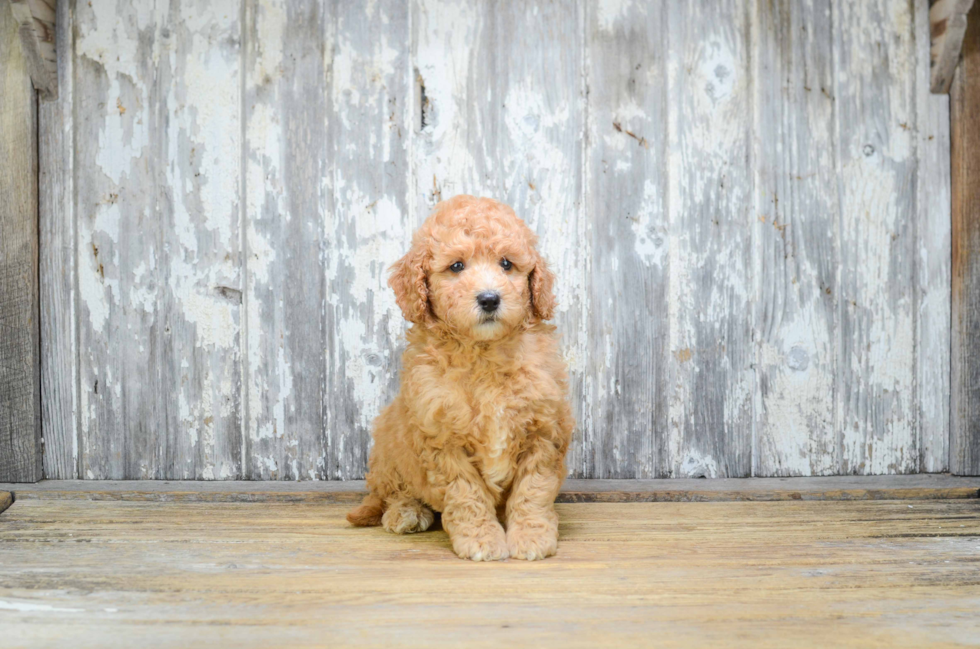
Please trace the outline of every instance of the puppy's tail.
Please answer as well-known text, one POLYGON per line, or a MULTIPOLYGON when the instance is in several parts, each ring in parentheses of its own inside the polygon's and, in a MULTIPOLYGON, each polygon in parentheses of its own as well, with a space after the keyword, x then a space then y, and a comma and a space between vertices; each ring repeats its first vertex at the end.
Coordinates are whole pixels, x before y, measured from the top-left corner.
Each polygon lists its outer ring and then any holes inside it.
POLYGON ((347 521, 353 525, 359 527, 363 527, 380 526, 384 510, 382 500, 374 494, 369 494, 364 499, 361 505, 357 507, 347 514, 347 521))

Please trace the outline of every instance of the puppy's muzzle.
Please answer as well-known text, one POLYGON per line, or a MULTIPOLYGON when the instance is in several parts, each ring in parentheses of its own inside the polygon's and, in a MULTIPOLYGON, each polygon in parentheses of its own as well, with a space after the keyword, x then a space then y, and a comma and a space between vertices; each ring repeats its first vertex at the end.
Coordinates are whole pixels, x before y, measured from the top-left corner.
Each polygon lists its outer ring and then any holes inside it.
POLYGON ((482 311, 488 314, 492 314, 496 312, 499 307, 501 300, 499 293, 492 291, 484 291, 477 296, 476 300, 482 311))

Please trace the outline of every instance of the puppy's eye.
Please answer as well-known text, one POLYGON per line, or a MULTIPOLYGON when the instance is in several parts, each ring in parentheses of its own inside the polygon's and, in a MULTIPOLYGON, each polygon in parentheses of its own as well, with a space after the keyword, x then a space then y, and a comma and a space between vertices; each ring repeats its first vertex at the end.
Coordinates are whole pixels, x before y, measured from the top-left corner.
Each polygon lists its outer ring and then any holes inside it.
POLYGON ((503 269, 503 270, 507 271, 512 270, 513 266, 512 262, 505 258, 504 258, 500 260, 500 265, 503 269))
POLYGON ((448 268, 455 273, 459 273, 464 270, 465 266, 462 261, 458 261, 454 263, 448 268))

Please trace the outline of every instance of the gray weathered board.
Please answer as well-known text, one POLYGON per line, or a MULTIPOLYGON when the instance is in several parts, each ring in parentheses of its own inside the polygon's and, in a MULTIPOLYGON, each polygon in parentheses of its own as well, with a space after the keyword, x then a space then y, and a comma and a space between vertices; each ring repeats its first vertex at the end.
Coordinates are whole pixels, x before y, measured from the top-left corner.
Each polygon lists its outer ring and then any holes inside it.
POLYGON ((41 111, 42 235, 55 249, 42 249, 45 469, 49 478, 354 479, 364 474, 371 420, 396 391, 404 322, 386 285, 386 272, 436 201, 460 193, 491 195, 512 204, 538 233, 558 278, 558 322, 571 371, 577 430, 569 466, 577 477, 760 476, 938 472, 948 468, 950 220, 948 99, 929 94, 928 2, 770 0, 563 2, 192 0, 63 2, 59 3, 59 100, 41 111))
POLYGON ((39 325, 38 229, 36 223, 38 207, 38 159, 35 145, 37 133, 37 105, 29 74, 30 66, 19 42, 18 24, 8 2, 0 2, 0 476, 9 481, 32 482, 42 478, 40 422, 41 412, 39 325))

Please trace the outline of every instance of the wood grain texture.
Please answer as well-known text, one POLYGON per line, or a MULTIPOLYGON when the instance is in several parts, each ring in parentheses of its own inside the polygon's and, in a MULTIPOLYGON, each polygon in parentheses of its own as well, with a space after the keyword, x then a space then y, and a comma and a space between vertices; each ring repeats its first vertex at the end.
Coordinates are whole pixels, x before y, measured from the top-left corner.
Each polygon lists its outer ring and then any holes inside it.
POLYGON ((41 452, 39 316, 37 199, 38 181, 36 100, 24 55, 17 37, 18 25, 7 3, 0 3, 0 193, 3 197, 0 201, 0 480, 16 482, 34 482, 42 478, 41 452))
POLYGON ((39 104, 39 209, 41 348, 41 399, 44 446, 43 468, 46 479, 72 479, 78 477, 77 377, 78 367, 77 334, 75 314, 76 294, 74 195, 73 76, 73 21, 71 0, 58 0, 57 38, 61 45, 58 51, 58 99, 39 104))
POLYGON ((929 86, 929 41, 918 36, 928 32, 929 9, 927 0, 917 0, 914 4, 917 60, 916 85, 916 228, 915 260, 916 274, 916 385, 918 400, 919 471, 942 472, 949 470, 950 408, 950 287, 951 215, 950 178, 950 114, 948 97, 929 94, 923 90, 929 86))
POLYGON ((948 647, 974 644, 980 631, 974 605, 980 593, 975 563, 980 517, 975 501, 589 504, 559 505, 561 543, 557 557, 534 563, 514 561, 478 565, 455 558, 444 531, 402 536, 347 526, 345 505, 171 503, 18 501, 0 519, 4 559, 0 568, 0 615, 5 641, 15 646, 180 647, 205 644, 250 647, 281 645, 381 646, 494 647, 525 644, 544 647, 647 646, 654 637, 659 647, 948 647))
POLYGON ((969 25, 963 44, 963 63, 957 71, 950 98, 951 124, 952 220, 952 322, 950 471, 962 475, 980 475, 980 364, 977 351, 980 347, 980 160, 977 155, 980 139, 980 50, 980 11, 971 12, 969 25))
POLYGON ((917 470, 919 462, 915 381, 915 260, 916 184, 915 141, 915 87, 916 59, 912 5, 882 1, 854 3, 843 1, 833 3, 837 68, 834 93, 838 138, 838 188, 841 204, 839 289, 838 302, 840 322, 838 379, 838 396, 841 473, 905 473, 917 470))
POLYGON ((606 3, 586 3, 588 114, 586 208, 590 214, 603 215, 592 223, 588 378, 592 397, 584 428, 591 431, 582 454, 589 458, 584 474, 596 478, 657 477, 669 474, 666 443, 669 352, 667 176, 664 172, 667 153, 667 95, 666 4, 627 3, 617 8, 606 3))
POLYGON ((948 468, 949 206, 945 104, 927 94, 927 1, 820 4, 807 0, 702 2, 615 2, 508 5, 442 0, 372 2, 255 0, 217 5, 94 1, 74 5, 65 103, 42 116, 42 155, 46 161, 41 225, 52 246, 43 252, 44 360, 52 476, 85 478, 350 479, 364 475, 371 420, 394 393, 405 325, 385 284, 387 270, 436 201, 460 193, 490 194, 513 205, 537 232, 558 279, 558 325, 571 371, 571 396, 578 425, 568 467, 574 477, 653 477, 907 473, 948 468), (67 242, 72 258, 55 258, 67 242))
POLYGON ((931 67, 930 84, 932 93, 949 93, 956 67, 960 60, 961 48, 967 28, 967 16, 975 0, 932 0, 929 14, 931 43, 930 52, 930 63, 931 67))
POLYGON ((33 26, 38 40, 41 56, 49 73, 49 77, 54 86, 48 99, 52 100, 57 98, 59 89, 57 42, 58 38, 57 23, 58 9, 57 5, 60 0, 27 0, 33 19, 33 26))
MULTIPOLYGON (((946 475, 915 475, 782 478, 722 478, 710 480, 677 478, 640 480, 568 479, 563 485, 556 502, 706 502, 729 501, 832 500, 920 500, 980 498, 980 478, 953 477, 946 475)), ((282 502, 359 503, 367 491, 363 480, 300 482, 269 481, 260 483, 253 481, 114 481, 46 480, 32 485, 0 484, 0 491, 13 491, 18 499, 154 501, 161 502, 282 502)))
POLYGON ((758 349, 758 420, 753 461, 753 475, 827 475, 839 472, 836 425, 838 305, 838 287, 840 206, 835 192, 828 191, 836 182, 834 108, 833 26, 829 4, 791 1, 756 3, 756 30, 758 45, 753 62, 757 94, 755 112, 755 235, 757 242, 754 272, 759 301, 756 307, 756 330, 758 349))
POLYGON ((326 360, 327 391, 324 398, 328 439, 326 462, 318 477, 343 480, 362 477, 367 462, 372 420, 396 396, 405 322, 387 284, 389 266, 408 250, 417 223, 410 210, 410 143, 419 113, 414 97, 415 76, 410 63, 410 2, 391 0, 365 4, 337 1, 331 37, 335 54, 330 90, 332 116, 329 134, 333 209, 325 211, 327 246, 324 257, 327 277, 326 360))
POLYGON ((671 368, 668 401, 670 427, 667 434, 672 475, 679 477, 750 476, 754 419, 755 363, 751 316, 751 231, 754 220, 752 164, 751 3, 742 0, 723 2, 686 2, 669 4, 667 163, 670 247, 669 295, 671 368))
POLYGON ((42 100, 55 100, 58 94, 57 62, 55 48, 54 0, 10 0, 10 6, 14 17, 19 25, 19 35, 24 57, 33 85, 42 100))
POLYGON ((119 6, 106 1, 76 4, 75 81, 75 175, 79 299, 80 475, 89 478, 230 478, 240 473, 240 406, 239 319, 241 288, 239 249, 239 66, 240 34, 237 2, 196 2, 175 6, 162 2, 119 6))
POLYGON ((243 476, 252 479, 296 479, 326 476, 326 401, 329 397, 326 373, 327 299, 325 261, 328 247, 325 221, 334 208, 327 123, 333 119, 328 88, 334 45, 325 41, 336 19, 332 4, 325 2, 246 2, 244 84, 245 117, 244 148, 246 284, 245 305, 247 324, 246 378, 247 416, 243 446, 243 476))

